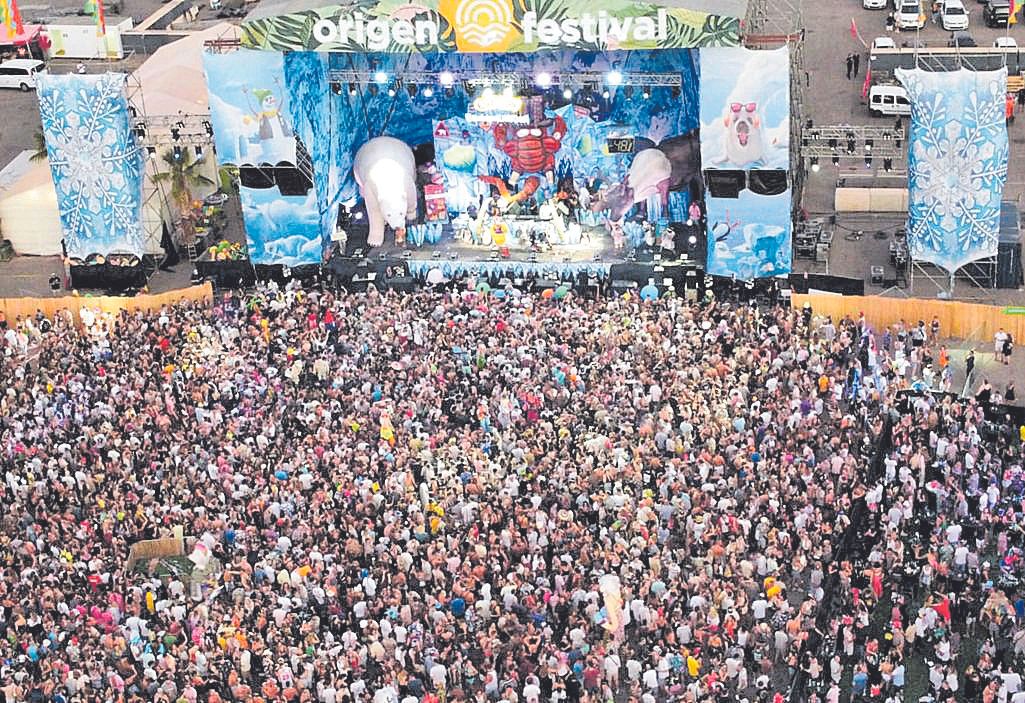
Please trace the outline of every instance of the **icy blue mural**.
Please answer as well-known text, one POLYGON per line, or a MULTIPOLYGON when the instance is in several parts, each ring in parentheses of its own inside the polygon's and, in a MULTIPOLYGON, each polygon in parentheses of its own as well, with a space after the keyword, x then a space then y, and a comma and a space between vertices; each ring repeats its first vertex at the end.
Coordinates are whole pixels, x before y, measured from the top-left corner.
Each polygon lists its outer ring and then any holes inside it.
POLYGON ((210 112, 219 163, 235 165, 260 165, 295 164, 296 148, 285 83, 283 55, 279 53, 242 49, 224 53, 204 52, 203 61, 209 95, 210 112))
POLYGON ((708 197, 707 201, 708 243, 707 272, 712 275, 731 276, 744 280, 789 274, 791 267, 791 190, 777 195, 759 195, 745 188, 737 199, 708 197))
POLYGON ((316 201, 316 191, 312 188, 306 196, 283 196, 277 187, 260 189, 241 186, 240 195, 250 257, 254 264, 282 264, 290 266, 320 262, 323 248, 321 236, 321 224, 316 201))
POLYGON ((930 262, 952 272, 968 263, 997 253, 1000 207, 1003 189, 1007 177, 1008 139, 1005 117, 1006 67, 996 71, 960 71, 932 73, 920 70, 897 70, 897 76, 907 89, 912 105, 909 164, 909 208, 908 241, 913 259, 930 262))
POLYGON ((131 128, 123 74, 108 73, 100 75, 69 75, 41 74, 38 78, 38 94, 42 124, 68 255, 74 258, 85 258, 92 254, 131 253, 141 256, 146 252, 140 220, 143 176, 143 158, 131 128))
POLYGON ((701 49, 702 80, 700 88, 701 140, 702 159, 705 168, 736 169, 760 168, 789 170, 789 82, 790 68, 788 47, 770 51, 745 49, 740 47, 713 47, 701 49))

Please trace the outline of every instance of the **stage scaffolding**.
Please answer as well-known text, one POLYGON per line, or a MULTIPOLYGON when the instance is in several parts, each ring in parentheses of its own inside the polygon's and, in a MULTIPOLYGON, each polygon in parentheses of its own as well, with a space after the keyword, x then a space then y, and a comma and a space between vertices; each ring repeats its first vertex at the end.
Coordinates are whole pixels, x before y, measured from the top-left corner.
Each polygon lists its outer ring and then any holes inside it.
POLYGON ((810 81, 804 67, 804 29, 801 5, 802 0, 749 0, 747 12, 743 26, 743 41, 745 46, 752 49, 772 49, 787 45, 790 50, 790 154, 793 206, 795 213, 801 206, 806 175, 800 148, 802 127, 805 122, 803 106, 805 102, 805 91, 810 81))

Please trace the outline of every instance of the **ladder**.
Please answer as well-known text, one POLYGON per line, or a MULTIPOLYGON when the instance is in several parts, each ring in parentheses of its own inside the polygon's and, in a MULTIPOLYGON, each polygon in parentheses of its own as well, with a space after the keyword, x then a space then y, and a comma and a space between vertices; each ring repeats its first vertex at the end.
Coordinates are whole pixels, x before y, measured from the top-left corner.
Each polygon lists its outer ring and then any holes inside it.
POLYGON ((188 257, 190 263, 196 262, 198 258, 198 253, 196 241, 197 240, 193 239, 185 244, 188 257))

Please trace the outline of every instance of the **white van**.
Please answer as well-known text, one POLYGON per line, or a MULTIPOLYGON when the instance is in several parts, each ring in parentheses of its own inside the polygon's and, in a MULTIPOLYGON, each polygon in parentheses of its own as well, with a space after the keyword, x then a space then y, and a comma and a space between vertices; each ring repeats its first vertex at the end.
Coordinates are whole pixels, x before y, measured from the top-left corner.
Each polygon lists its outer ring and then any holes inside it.
POLYGON ((14 59, 0 64, 0 88, 17 88, 23 91, 36 88, 36 76, 47 72, 43 61, 32 59, 14 59))
POLYGON ((905 87, 895 84, 878 84, 872 86, 869 91, 868 98, 869 111, 873 117, 888 116, 911 116, 911 107, 905 87))

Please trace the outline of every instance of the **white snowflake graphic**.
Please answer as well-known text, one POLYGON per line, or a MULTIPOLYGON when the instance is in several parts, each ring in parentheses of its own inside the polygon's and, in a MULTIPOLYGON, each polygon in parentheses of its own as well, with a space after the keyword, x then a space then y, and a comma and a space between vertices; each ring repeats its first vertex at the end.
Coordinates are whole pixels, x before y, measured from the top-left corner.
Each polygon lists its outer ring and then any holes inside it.
POLYGON ((1004 114, 1004 100, 1007 76, 1006 69, 988 72, 961 71, 940 73, 915 70, 897 70, 897 77, 907 88, 912 104, 909 168, 910 172, 909 245, 914 258, 932 263, 953 272, 967 263, 996 254, 1001 197, 1007 173, 1008 140, 1004 114))

